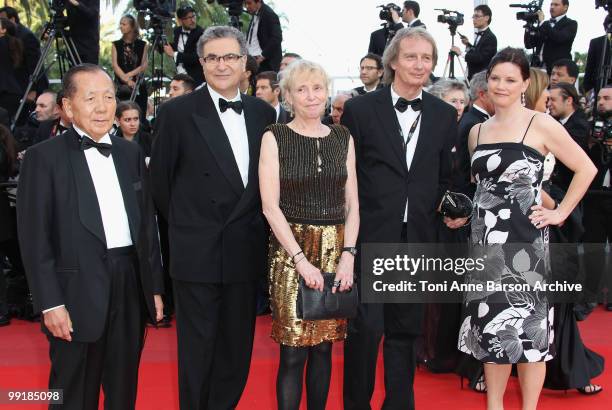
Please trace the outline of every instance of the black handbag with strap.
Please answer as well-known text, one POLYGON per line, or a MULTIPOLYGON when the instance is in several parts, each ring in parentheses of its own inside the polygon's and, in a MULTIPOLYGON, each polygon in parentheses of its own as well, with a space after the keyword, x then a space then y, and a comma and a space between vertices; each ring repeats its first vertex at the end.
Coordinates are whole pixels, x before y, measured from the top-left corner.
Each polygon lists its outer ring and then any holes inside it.
POLYGON ((338 290, 332 294, 333 283, 335 278, 335 273, 331 272, 326 272, 322 274, 324 281, 324 287, 323 291, 316 290, 308 287, 301 276, 299 280, 299 287, 296 305, 296 314, 299 319, 308 320, 318 320, 333 319, 354 318, 357 313, 357 309, 359 301, 357 287, 354 287, 349 290, 342 292, 338 290))
POLYGON ((471 199, 464 194, 450 191, 446 191, 441 202, 440 211, 443 215, 453 219, 467 217, 471 216, 473 209, 473 204, 471 199))

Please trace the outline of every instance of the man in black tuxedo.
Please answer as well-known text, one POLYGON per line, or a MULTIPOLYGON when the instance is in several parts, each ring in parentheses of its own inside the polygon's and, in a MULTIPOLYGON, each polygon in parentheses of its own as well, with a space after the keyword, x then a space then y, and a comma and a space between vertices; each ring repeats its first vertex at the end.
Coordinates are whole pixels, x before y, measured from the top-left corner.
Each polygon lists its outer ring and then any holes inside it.
POLYGON ((575 87, 575 85, 579 75, 579 69, 577 64, 573 60, 565 59, 561 59, 554 62, 550 77, 550 84, 553 85, 560 83, 567 83, 575 87))
POLYGON ((382 88, 383 86, 381 81, 383 73, 383 66, 381 57, 378 55, 373 53, 369 53, 361 59, 359 68, 360 70, 360 79, 364 85, 359 87, 353 88, 359 96, 375 90, 382 88))
MULTIPOLYGON (((583 221, 585 232, 582 242, 591 244, 592 253, 585 260, 585 269, 588 274, 585 284, 586 290, 591 293, 588 302, 596 302, 595 297, 599 297, 598 291, 601 290, 602 280, 604 276, 606 263, 606 243, 612 242, 612 198, 612 161, 603 162, 603 156, 612 153, 612 140, 608 139, 593 144, 590 150, 590 157, 598 169, 598 173, 593 181, 584 201, 584 216, 583 221)), ((608 119, 612 118, 612 86, 608 85, 599 91, 597 99, 597 111, 600 117, 608 119)), ((607 309, 612 311, 612 303, 608 297, 607 309)), ((609 270, 607 277, 609 281, 609 270)))
POLYGON ((100 0, 70 0, 66 1, 67 21, 70 28, 70 34, 82 63, 98 64, 99 58, 99 44, 100 40, 99 36, 100 4, 100 0))
POLYGON ((167 219, 170 250, 170 274, 173 279, 178 340, 179 396, 181 409, 228 409, 236 407, 246 383, 250 364, 255 325, 256 282, 265 270, 267 235, 261 209, 258 186, 258 161, 261 137, 266 127, 276 121, 275 111, 267 102, 237 92, 241 75, 245 69, 247 49, 244 34, 229 26, 211 26, 201 36, 198 45, 207 85, 189 94, 168 101, 161 106, 155 125, 155 139, 150 164, 154 199, 160 212, 167 219))
POLYGON ((197 52, 197 44, 198 40, 203 33, 203 29, 197 23, 197 17, 194 9, 190 6, 183 6, 177 10, 176 14, 179 25, 174 30, 174 35, 172 45, 168 44, 164 45, 164 52, 175 61, 177 73, 187 73, 195 82, 197 87, 205 81, 204 76, 197 52))
MULTIPOLYGON (((360 243, 419 243, 436 242, 440 215, 437 210, 451 179, 451 149, 457 136, 457 113, 451 106, 422 90, 437 60, 437 49, 433 37, 423 28, 399 30, 385 52, 385 83, 392 85, 346 102, 342 123, 348 127, 355 141, 359 187, 361 222, 359 236, 360 243), (411 59, 399 58, 411 54, 411 59)), ((414 409, 413 385, 416 363, 415 340, 421 332, 423 308, 418 304, 360 304, 357 318, 349 321, 348 336, 345 343, 344 380, 344 409, 369 409, 371 396, 374 388, 378 347, 381 337, 385 335, 383 348, 386 396, 383 409, 414 409)), ((465 223, 464 219, 454 221, 448 220, 448 227, 457 227, 465 223)))
POLYGON ((473 76, 470 82, 470 92, 471 108, 464 113, 459 123, 458 141, 456 145, 457 149, 457 162, 454 167, 452 183, 453 190, 461 192, 472 198, 475 192, 475 185, 471 180, 471 160, 468 145, 468 138, 472 127, 489 119, 494 114, 495 109, 488 95, 488 87, 486 75, 486 71, 481 71, 473 76))
MULTIPOLYGON (((468 73, 467 72, 468 81, 472 79, 473 75, 486 69, 494 55, 497 53, 497 39, 495 35, 489 27, 492 19, 492 12, 489 6, 485 5, 478 5, 474 10, 472 18, 475 30, 475 35, 474 44, 470 43, 468 38, 464 36, 460 37, 462 42, 466 47, 465 57, 468 73)), ((451 48, 456 54, 461 55, 461 52, 458 47, 451 48)))
POLYGON ((539 57, 540 66, 545 68, 550 76, 554 61, 564 58, 571 59, 571 50, 577 31, 577 22, 571 19, 566 16, 569 6, 569 0, 551 0, 550 11, 551 17, 549 21, 544 21, 544 13, 540 10, 538 13, 540 24, 536 29, 526 29, 524 36, 524 44, 527 49, 535 48, 535 56, 539 57))
MULTIPOLYGON (((567 83, 558 83, 550 86, 550 94, 547 105, 551 116, 559 121, 578 145, 588 153, 588 139, 590 128, 586 115, 579 107, 579 97, 574 85, 567 83)), ((553 184, 566 192, 570 184, 574 173, 559 161, 557 161, 550 179, 553 184)))
POLYGON ((280 94, 280 90, 278 78, 278 73, 271 71, 267 71, 257 74, 255 92, 256 97, 265 101, 275 109, 276 113, 276 123, 286 124, 290 120, 290 115, 283 107, 279 100, 280 94))
POLYGON ((68 130, 72 125, 71 121, 63 107, 63 103, 64 93, 61 89, 57 94, 56 101, 57 109, 59 114, 58 118, 41 121, 36 131, 36 134, 34 138, 33 144, 39 143, 53 137, 60 135, 68 130))
MULTIPOLYGON (((607 65, 610 59, 610 42, 611 36, 607 34, 600 37, 593 38, 590 42, 588 50, 587 59, 584 72, 583 88, 587 93, 592 90, 599 91, 600 78, 598 76, 602 62, 602 51, 604 54, 604 65, 607 65)), ((607 33, 612 23, 612 18, 610 15, 606 15, 603 25, 604 27, 604 31, 607 33)), ((610 84, 610 79, 604 82, 604 85, 610 84)))
POLYGON ((413 28, 420 27, 426 30, 426 25, 418 18, 420 13, 420 7, 417 1, 404 1, 401 17, 405 28, 413 28))
POLYGON ((104 389, 105 409, 134 409, 136 398, 139 360, 144 340, 145 319, 158 320, 162 317, 161 291, 161 265, 153 210, 146 177, 144 158, 136 145, 108 135, 115 113, 115 94, 113 81, 99 66, 85 64, 71 68, 63 78, 66 110, 74 126, 62 135, 28 149, 21 168, 18 192, 17 211, 19 240, 28 281, 36 310, 42 312, 42 328, 50 343, 51 372, 49 382, 49 389, 63 389, 63 405, 50 407, 60 409, 91 410, 98 409, 100 383, 104 389))
POLYGON ((368 53, 372 53, 382 57, 385 49, 388 43, 396 32, 404 27, 401 21, 401 10, 399 6, 393 3, 389 3, 385 5, 390 11, 392 19, 391 21, 386 21, 381 28, 372 32, 370 36, 370 40, 368 48, 368 53))
POLYGON ((247 32, 247 38, 248 54, 254 56, 259 66, 258 72, 269 71, 279 72, 282 55, 282 31, 278 15, 268 5, 264 4, 263 0, 245 0, 244 5, 248 13, 253 16, 249 25, 247 32))

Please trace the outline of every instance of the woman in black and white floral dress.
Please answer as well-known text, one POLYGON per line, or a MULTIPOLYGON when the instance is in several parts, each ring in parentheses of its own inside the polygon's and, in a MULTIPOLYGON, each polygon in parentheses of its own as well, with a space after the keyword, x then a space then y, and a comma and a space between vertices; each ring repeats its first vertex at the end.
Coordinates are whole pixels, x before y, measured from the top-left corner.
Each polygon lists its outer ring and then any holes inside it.
MULTIPOLYGON (((516 285, 531 284, 546 279, 548 267, 548 226, 562 223, 584 194, 596 172, 595 168, 584 152, 571 138, 560 124, 549 117, 524 108, 521 98, 529 83, 529 65, 523 50, 507 48, 499 52, 491 62, 488 72, 489 95, 495 105, 496 115, 491 119, 473 128, 468 139, 472 158, 472 174, 477 184, 472 221, 472 244, 483 246, 487 256, 484 275, 470 278, 471 283, 492 281, 500 285, 516 285), (555 157, 576 173, 564 201, 553 211, 542 206, 542 180, 544 156, 551 151, 555 157)), ((512 364, 516 363, 523 397, 523 410, 535 409, 546 371, 545 362, 555 353, 550 350, 554 336, 551 331, 552 311, 543 292, 495 290, 466 293, 466 306, 458 341, 458 348, 484 363, 487 386, 487 408, 492 409, 503 408, 503 396, 512 364)))

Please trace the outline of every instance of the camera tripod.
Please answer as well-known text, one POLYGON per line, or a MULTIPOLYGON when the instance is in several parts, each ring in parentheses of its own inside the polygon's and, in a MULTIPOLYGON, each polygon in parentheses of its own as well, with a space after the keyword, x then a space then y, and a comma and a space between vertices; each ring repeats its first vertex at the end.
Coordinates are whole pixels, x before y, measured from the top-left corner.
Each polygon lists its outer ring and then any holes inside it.
POLYGON ((69 68, 82 62, 75 45, 66 26, 67 19, 62 12, 56 12, 46 26, 40 39, 46 39, 42 48, 40 57, 33 72, 30 76, 30 79, 11 126, 11 131, 14 131, 15 127, 27 100, 27 97, 34 85, 47 70, 57 61, 61 79, 69 68), (53 46, 55 46, 56 60, 50 66, 45 69, 44 64, 53 46))
MULTIPOLYGON (((464 78, 464 81, 469 89, 469 84, 467 84, 466 78, 467 78, 465 69, 457 53, 456 53, 451 49, 448 54, 447 62, 446 63, 443 74, 443 78, 456 79, 455 74, 455 60, 456 58, 464 78), (448 76, 446 75, 448 71, 448 76)), ((455 39, 457 31, 457 27, 453 25, 450 25, 449 28, 451 35, 451 46, 454 47, 455 45, 455 39)))

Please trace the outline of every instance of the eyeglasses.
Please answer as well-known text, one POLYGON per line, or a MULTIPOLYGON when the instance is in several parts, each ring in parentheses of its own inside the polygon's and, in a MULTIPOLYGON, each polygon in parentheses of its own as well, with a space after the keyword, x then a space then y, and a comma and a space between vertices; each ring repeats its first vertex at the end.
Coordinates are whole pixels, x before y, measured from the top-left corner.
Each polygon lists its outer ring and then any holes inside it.
POLYGON ((182 18, 179 19, 181 20, 185 20, 196 19, 196 15, 195 14, 191 14, 189 15, 188 15, 182 18))
POLYGON ((484 15, 474 14, 473 16, 472 14, 472 19, 475 19, 484 17, 484 15))
POLYGON ((203 62, 210 65, 219 64, 221 60, 229 64, 233 64, 239 61, 244 56, 238 54, 230 53, 225 55, 219 56, 212 54, 206 56, 202 58, 203 62))
POLYGON ((375 66, 361 66, 359 67, 360 71, 369 71, 376 70, 379 68, 375 66))

